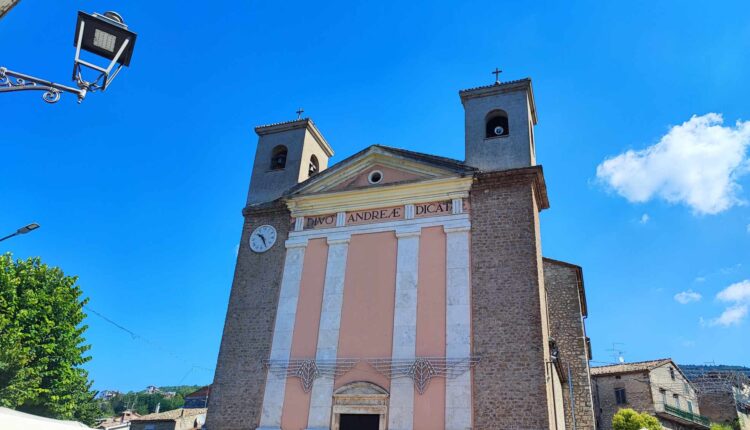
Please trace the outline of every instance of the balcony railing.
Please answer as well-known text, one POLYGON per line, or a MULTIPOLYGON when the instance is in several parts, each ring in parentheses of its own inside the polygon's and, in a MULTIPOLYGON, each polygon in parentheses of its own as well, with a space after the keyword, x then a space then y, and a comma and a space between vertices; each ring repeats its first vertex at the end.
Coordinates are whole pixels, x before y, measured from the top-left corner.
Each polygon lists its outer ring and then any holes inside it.
POLYGON ((709 427, 710 425, 710 421, 707 417, 690 412, 668 405, 664 405, 664 409, 667 413, 681 418, 687 420, 709 427))

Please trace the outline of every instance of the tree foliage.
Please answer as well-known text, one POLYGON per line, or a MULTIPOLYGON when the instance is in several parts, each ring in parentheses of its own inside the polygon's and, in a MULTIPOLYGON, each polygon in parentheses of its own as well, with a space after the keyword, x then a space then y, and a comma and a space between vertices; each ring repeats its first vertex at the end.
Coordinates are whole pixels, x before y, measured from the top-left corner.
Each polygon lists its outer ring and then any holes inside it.
POLYGON ((85 354, 91 347, 85 343, 83 335, 87 328, 83 323, 86 316, 83 311, 84 300, 76 277, 66 275, 59 268, 46 266, 38 257, 14 261, 11 254, 0 255, 0 405, 37 415, 61 419, 70 419, 92 424, 100 413, 95 401, 87 371, 80 367, 91 358, 85 354))
POLYGON ((639 430, 643 429, 652 430, 662 430, 662 427, 657 418, 646 413, 641 413, 629 408, 625 408, 620 410, 613 416, 612 423, 613 430, 639 430))

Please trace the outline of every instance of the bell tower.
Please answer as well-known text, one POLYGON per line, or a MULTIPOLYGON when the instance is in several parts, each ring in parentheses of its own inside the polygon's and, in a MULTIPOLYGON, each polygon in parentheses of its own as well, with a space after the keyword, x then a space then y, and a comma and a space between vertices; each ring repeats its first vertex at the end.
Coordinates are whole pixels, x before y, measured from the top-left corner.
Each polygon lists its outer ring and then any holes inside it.
POLYGON ((529 78, 503 83, 498 80, 492 85, 465 90, 458 92, 465 110, 465 153, 466 163, 483 171, 495 171, 526 167, 536 165, 534 141, 534 129, 537 119, 531 82, 529 78))
POLYGON ((334 152, 310 118, 305 118, 292 121, 256 127, 255 132, 259 136, 253 168, 247 201, 248 205, 273 201, 281 196, 291 187, 306 180, 311 176, 327 168, 329 158, 333 156, 334 152))

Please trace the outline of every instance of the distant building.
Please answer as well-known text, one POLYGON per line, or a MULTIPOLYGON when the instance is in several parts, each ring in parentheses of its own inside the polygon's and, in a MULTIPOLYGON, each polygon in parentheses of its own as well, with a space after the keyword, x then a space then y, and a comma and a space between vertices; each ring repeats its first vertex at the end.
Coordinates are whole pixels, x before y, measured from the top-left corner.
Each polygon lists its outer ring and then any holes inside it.
POLYGON ((733 368, 729 366, 681 366, 692 383, 698 388, 699 402, 701 413, 710 418, 712 422, 737 426, 742 429, 750 429, 750 369, 744 368, 733 368))
POLYGON ((108 400, 122 393, 118 392, 120 391, 112 390, 104 390, 98 393, 98 398, 105 400, 108 400))
POLYGON ((136 419, 140 417, 140 415, 134 412, 129 410, 125 410, 118 416, 112 417, 102 421, 97 424, 96 429, 111 430, 121 430, 130 429, 130 420, 136 419))
POLYGON ((148 394, 152 394, 159 393, 160 391, 158 387, 151 385, 149 387, 148 385, 144 391, 148 394))
POLYGON ((208 400, 211 388, 210 384, 209 386, 205 386, 194 392, 185 395, 184 400, 184 408, 188 409, 201 408, 206 408, 208 404, 208 400))
POLYGON ((611 365, 591 368, 592 383, 594 392, 595 411, 598 430, 612 430, 612 417, 619 409, 630 408, 656 416, 665 430, 709 429, 710 423, 708 418, 701 415, 696 390, 672 360, 667 358, 658 360, 611 365))
POLYGON ((151 414, 140 417, 131 421, 131 425, 130 430, 182 430, 201 429, 204 424, 207 410, 206 408, 192 409, 187 409, 181 408, 164 412, 151 414))

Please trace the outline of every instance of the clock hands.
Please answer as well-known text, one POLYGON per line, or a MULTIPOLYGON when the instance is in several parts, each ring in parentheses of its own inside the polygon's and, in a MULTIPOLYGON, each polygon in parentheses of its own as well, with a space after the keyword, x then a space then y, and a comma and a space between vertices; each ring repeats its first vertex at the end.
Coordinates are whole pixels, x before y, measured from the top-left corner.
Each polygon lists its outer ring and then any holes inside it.
POLYGON ((267 246, 267 243, 265 237, 260 233, 258 233, 259 238, 260 237, 263 242, 264 246, 267 246))

